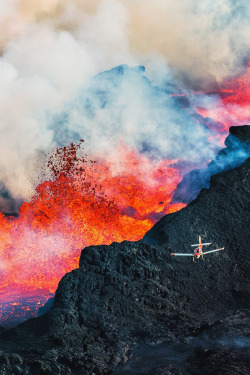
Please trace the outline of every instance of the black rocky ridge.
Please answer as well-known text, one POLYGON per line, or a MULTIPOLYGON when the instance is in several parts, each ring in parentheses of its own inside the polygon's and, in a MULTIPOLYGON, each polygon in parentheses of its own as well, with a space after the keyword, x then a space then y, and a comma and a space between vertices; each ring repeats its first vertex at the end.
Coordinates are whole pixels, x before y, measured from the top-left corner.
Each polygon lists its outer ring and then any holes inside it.
POLYGON ((250 239, 249 225, 250 193, 250 157, 240 166, 213 176, 209 189, 203 189, 197 198, 181 211, 165 216, 139 241, 87 247, 81 253, 79 268, 65 275, 60 282, 50 311, 38 318, 29 320, 13 329, 3 332, 0 336, 0 375, 20 374, 31 375, 49 374, 53 375, 106 374, 180 374, 250 374, 250 335, 249 324, 250 288, 249 257, 250 239), (193 262, 190 258, 171 257, 171 251, 190 251, 190 245, 197 241, 199 234, 205 242, 211 241, 215 247, 225 246, 224 251, 206 256, 204 261, 193 262))

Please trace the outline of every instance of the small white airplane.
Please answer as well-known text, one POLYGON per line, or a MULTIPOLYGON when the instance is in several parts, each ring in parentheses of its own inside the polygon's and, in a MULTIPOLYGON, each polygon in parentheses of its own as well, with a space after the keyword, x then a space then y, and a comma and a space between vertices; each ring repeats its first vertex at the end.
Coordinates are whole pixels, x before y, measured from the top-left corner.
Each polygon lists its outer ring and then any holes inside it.
POLYGON ((199 247, 195 248, 194 253, 173 253, 170 255, 175 256, 192 256, 194 262, 194 259, 198 259, 201 256, 203 260, 204 260, 203 256, 210 253, 217 252, 223 250, 224 250, 224 248, 220 248, 204 252, 202 251, 202 247, 204 246, 211 245, 211 243, 202 243, 201 238, 201 236, 199 236, 199 244, 190 245, 193 247, 193 246, 197 246, 199 247))

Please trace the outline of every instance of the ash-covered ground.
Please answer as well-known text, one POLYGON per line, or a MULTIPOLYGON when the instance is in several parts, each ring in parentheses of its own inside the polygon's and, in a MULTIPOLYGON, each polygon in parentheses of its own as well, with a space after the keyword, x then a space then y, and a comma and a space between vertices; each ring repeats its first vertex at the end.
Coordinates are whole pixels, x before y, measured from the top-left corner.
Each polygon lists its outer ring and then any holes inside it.
POLYGON ((249 230, 250 188, 250 157, 240 165, 212 176, 209 189, 203 189, 197 198, 181 211, 165 216, 146 235, 142 241, 114 243, 109 246, 90 246, 82 251, 79 268, 65 275, 59 283, 52 308, 43 316, 25 322, 14 329, 3 332, 0 337, 0 375, 21 374, 29 375, 50 374, 76 374, 179 374, 250 374, 249 318, 250 292, 249 258, 250 238, 249 230), (176 258, 171 256, 172 251, 190 252, 190 244, 196 243, 199 234, 205 242, 212 241, 214 248, 225 246, 225 251, 207 255, 204 260, 192 262, 192 258, 176 258))

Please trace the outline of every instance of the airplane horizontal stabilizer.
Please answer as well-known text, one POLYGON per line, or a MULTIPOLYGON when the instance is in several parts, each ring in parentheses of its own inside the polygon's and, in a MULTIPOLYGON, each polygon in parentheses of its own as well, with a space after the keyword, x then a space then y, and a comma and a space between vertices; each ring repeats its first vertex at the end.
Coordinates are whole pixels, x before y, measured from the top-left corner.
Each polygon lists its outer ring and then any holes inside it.
MULTIPOLYGON (((210 245, 212 243, 204 243, 200 245, 204 245, 202 246, 206 245, 210 245)), ((193 246, 199 246, 200 244, 193 244, 195 245, 190 245, 193 246)))

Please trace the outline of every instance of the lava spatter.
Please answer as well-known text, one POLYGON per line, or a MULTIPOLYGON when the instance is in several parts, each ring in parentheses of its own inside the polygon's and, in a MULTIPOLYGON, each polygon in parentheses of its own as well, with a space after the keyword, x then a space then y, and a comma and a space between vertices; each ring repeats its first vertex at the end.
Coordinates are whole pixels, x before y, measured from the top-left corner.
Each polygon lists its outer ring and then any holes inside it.
POLYGON ((171 204, 172 192, 181 179, 181 175, 173 165, 175 161, 163 160, 159 162, 155 162, 131 149, 121 146, 120 153, 123 161, 117 167, 117 162, 109 162, 99 159, 93 161, 88 159, 83 153, 83 140, 58 149, 49 156, 46 167, 50 177, 36 188, 36 194, 30 201, 23 204, 20 209, 20 214, 18 218, 7 218, 1 215, 0 220, 0 233, 2 248, 1 262, 0 291, 4 301, 7 286, 11 285, 12 290, 11 297, 6 300, 9 315, 4 312, 2 324, 8 321, 15 312, 17 307, 13 303, 21 304, 24 308, 17 313, 22 315, 19 320, 37 313, 38 302, 44 299, 44 294, 48 299, 56 288, 59 280, 67 272, 77 267, 81 249, 88 245, 109 244, 115 241, 130 240, 139 240, 153 225, 155 220, 167 213, 175 211, 186 205, 181 203, 171 204), (32 289, 34 292, 32 298, 29 297, 32 289))

